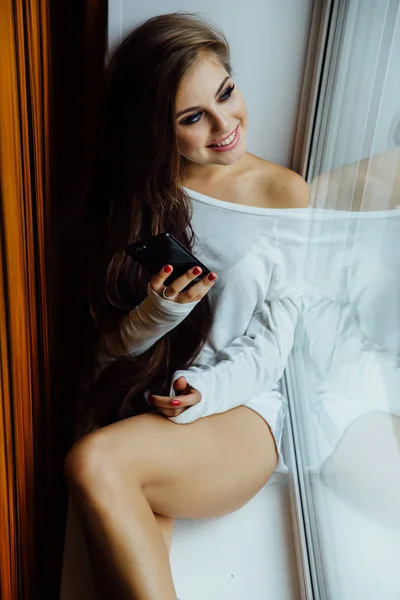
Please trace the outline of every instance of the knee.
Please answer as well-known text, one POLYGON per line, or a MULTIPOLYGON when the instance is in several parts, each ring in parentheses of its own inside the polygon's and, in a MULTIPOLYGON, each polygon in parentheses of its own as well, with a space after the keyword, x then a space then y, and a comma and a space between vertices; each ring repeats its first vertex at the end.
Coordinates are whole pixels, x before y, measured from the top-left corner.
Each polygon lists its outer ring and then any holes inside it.
POLYGON ((64 463, 64 477, 68 487, 71 492, 78 490, 88 490, 93 488, 100 482, 106 481, 109 470, 108 465, 109 461, 102 440, 101 430, 88 434, 76 441, 67 454, 64 463))

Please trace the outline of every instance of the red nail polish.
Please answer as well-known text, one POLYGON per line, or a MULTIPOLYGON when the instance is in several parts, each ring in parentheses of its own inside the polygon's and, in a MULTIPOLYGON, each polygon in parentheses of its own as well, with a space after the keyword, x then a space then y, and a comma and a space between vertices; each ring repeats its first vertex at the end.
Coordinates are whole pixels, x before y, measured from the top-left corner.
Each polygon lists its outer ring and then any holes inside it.
POLYGON ((166 265, 163 270, 164 270, 164 271, 166 274, 171 273, 172 269, 172 266, 170 265, 166 265))
POLYGON ((202 268, 200 268, 196 266, 195 268, 194 266, 192 273, 193 271, 193 274, 197 276, 198 275, 200 274, 202 270, 200 269, 202 268))
POLYGON ((153 395, 150 395, 148 398, 148 402, 152 404, 154 403, 155 399, 153 395))
POLYGON ((217 278, 216 274, 212 273, 211 272, 208 276, 208 279, 211 281, 215 281, 217 278))
POLYGON ((179 406, 180 405, 180 401, 176 399, 175 399, 171 401, 171 405, 175 406, 179 406))

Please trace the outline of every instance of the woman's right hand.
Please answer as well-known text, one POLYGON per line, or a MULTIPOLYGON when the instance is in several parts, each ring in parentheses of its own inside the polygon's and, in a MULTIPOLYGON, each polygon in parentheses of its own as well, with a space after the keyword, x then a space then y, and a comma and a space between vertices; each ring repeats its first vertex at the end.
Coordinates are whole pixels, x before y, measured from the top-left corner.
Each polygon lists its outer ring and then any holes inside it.
POLYGON ((167 264, 164 268, 151 278, 150 285, 155 292, 169 301, 181 304, 199 301, 207 294, 217 279, 217 275, 213 272, 206 276, 186 290, 184 289, 190 282, 201 274, 202 270, 200 267, 194 267, 176 279, 168 286, 164 285, 165 280, 170 276, 173 271, 173 267, 167 264))

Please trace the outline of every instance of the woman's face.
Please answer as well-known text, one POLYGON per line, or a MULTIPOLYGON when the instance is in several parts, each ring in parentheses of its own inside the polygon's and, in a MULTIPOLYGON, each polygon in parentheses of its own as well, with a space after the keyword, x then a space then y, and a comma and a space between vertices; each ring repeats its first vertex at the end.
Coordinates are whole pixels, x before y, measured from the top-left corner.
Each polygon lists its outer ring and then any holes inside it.
POLYGON ((189 162, 205 165, 231 165, 245 154, 248 117, 245 101, 233 80, 215 57, 208 55, 184 78, 178 91, 176 105, 176 127, 179 151, 189 162), (209 147, 227 138, 230 143, 219 148, 209 147))

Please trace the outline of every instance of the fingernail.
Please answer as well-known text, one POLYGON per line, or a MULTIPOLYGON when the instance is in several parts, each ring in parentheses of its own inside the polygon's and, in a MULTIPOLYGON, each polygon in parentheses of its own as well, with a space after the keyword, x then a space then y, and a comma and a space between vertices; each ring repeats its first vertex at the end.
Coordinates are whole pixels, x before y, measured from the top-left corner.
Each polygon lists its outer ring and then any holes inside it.
POLYGON ((175 399, 171 401, 171 405, 175 406, 179 406, 180 405, 180 401, 176 399, 175 399))
POLYGON ((208 279, 211 281, 215 281, 217 279, 217 275, 215 273, 211 273, 208 275, 208 279))
POLYGON ((199 275, 202 271, 202 269, 197 266, 193 268, 192 273, 195 275, 199 275))
POLYGON ((152 395, 148 397, 148 402, 152 404, 154 403, 155 399, 153 395, 152 395))
POLYGON ((170 273, 172 270, 172 266, 170 265, 166 265, 163 270, 166 274, 170 273))

